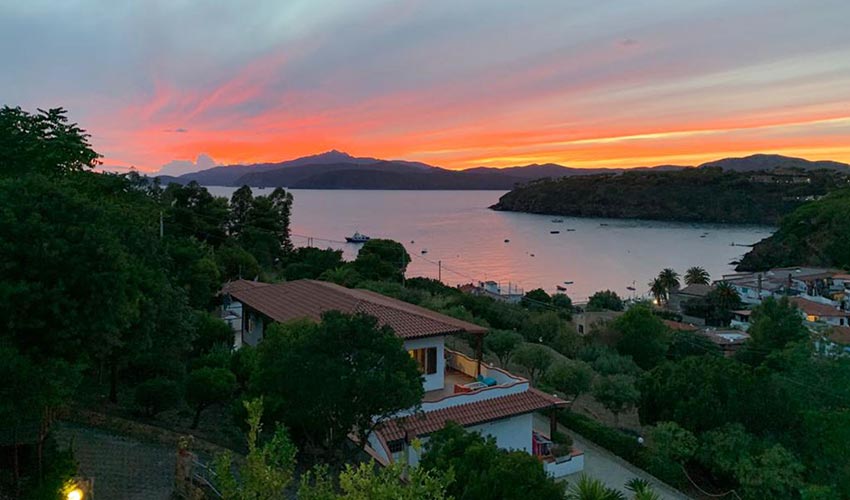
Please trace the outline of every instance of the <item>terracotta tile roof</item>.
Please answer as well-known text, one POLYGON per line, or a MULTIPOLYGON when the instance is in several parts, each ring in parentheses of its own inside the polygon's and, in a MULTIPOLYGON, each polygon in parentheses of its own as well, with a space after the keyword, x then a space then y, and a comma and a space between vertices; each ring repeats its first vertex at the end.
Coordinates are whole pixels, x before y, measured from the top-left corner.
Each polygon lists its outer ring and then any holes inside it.
POLYGON ((846 345, 850 345, 850 327, 846 326, 833 326, 827 335, 827 339, 837 344, 846 345))
POLYGON ((662 320, 665 325, 674 330, 685 331, 695 331, 699 329, 698 327, 690 324, 671 320, 662 320))
POLYGON ((831 317, 845 317, 850 316, 850 313, 838 309, 832 306, 819 303, 799 297, 791 297, 789 300, 796 305, 801 310, 808 315, 831 317))
POLYGON ((706 295, 714 289, 714 286, 710 285, 700 284, 691 284, 670 293, 674 294, 689 295, 691 296, 702 297, 706 295))
POLYGON ((227 290, 234 299, 275 321, 284 322, 289 320, 306 318, 318 321, 325 311, 335 310, 350 314, 365 313, 376 317, 381 325, 388 325, 400 338, 409 339, 443 335, 462 332, 484 334, 487 330, 480 326, 463 321, 367 290, 350 289, 331 283, 312 280, 299 280, 275 284, 256 284, 252 286, 237 282, 227 290))
POLYGON ((388 442, 403 439, 406 429, 411 437, 428 435, 441 429, 450 421, 465 427, 550 408, 566 406, 567 402, 556 397, 548 395, 530 387, 527 391, 486 400, 454 406, 434 411, 422 413, 405 418, 389 420, 379 427, 378 431, 388 442))

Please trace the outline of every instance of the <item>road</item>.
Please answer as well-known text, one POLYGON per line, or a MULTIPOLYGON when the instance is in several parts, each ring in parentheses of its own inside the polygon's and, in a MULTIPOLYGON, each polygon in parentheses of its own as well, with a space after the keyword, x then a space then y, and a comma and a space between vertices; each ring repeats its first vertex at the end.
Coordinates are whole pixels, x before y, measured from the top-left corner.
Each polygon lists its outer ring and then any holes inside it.
MULTIPOLYGON (((609 487, 628 493, 625 486, 628 481, 636 477, 647 480, 663 500, 687 500, 691 498, 680 492, 646 472, 638 468, 607 450, 593 443, 566 427, 559 425, 558 430, 572 437, 574 445, 584 452, 584 473, 603 482, 609 487)), ((536 417, 540 420, 534 423, 541 428, 548 428, 548 420, 540 416, 536 417)), ((575 476, 567 476, 566 481, 575 481, 575 476)))

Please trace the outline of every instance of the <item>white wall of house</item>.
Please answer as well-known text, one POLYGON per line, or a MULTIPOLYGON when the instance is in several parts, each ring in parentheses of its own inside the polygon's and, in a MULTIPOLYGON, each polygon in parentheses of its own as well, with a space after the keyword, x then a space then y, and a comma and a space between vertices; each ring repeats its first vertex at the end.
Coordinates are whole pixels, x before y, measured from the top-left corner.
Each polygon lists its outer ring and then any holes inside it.
POLYGON ((445 360, 445 336, 408 340, 404 342, 404 348, 408 351, 419 349, 424 349, 433 347, 436 348, 436 373, 432 374, 423 374, 423 387, 425 392, 444 388, 445 360))
POLYGON ((244 311, 244 324, 242 337, 244 344, 255 346, 262 340, 264 328, 264 320, 263 316, 246 308, 244 311))
POLYGON ((570 474, 574 474, 583 471, 584 467, 584 454, 573 456, 571 455, 563 457, 559 457, 558 460, 551 462, 544 462, 544 468, 547 474, 555 478, 563 477, 570 474))
MULTIPOLYGON (((473 426, 465 427, 466 431, 478 432, 485 436, 493 436, 496 440, 497 446, 504 449, 513 450, 519 450, 532 453, 533 414, 526 414, 473 426)), ((411 466, 417 466, 426 447, 429 437, 420 437, 418 442, 422 445, 418 451, 411 446, 409 450, 409 461, 411 466)), ((405 458, 403 452, 393 453, 393 461, 401 461, 405 458)))

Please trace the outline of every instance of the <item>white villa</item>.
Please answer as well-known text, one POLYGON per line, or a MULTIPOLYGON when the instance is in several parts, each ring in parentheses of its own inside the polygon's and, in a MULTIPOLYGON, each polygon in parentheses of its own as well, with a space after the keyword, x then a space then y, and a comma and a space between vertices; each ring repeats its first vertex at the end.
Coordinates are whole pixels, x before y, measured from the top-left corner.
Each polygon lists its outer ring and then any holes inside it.
POLYGON ((367 451, 380 463, 384 464, 403 459, 412 464, 418 463, 420 450, 410 444, 415 440, 425 444, 430 434, 443 428, 448 421, 455 422, 469 430, 492 436, 500 448, 525 451, 540 458, 548 474, 558 477, 581 471, 584 463, 583 454, 576 449, 557 457, 551 452, 556 448, 550 439, 556 426, 555 412, 566 405, 565 401, 532 388, 527 380, 482 361, 482 347, 485 328, 366 290, 352 289, 321 281, 303 280, 274 284, 238 280, 227 284, 222 291, 224 302, 222 315, 234 329, 236 346, 257 344, 262 341, 265 325, 302 318, 318 320, 325 311, 336 310, 348 313, 365 313, 376 317, 380 324, 389 326, 404 342, 404 347, 419 364, 425 392, 420 409, 405 411, 385 422, 370 436, 367 451), (473 358, 446 348, 446 337, 461 333, 477 336, 477 355, 473 358), (550 417, 548 428, 536 428, 534 415, 539 411, 550 417))
POLYGON ((842 307, 846 308, 850 304, 847 299, 850 286, 850 275, 838 270, 822 268, 789 267, 787 268, 775 268, 764 272, 728 274, 723 276, 722 280, 732 285, 746 304, 756 305, 766 298, 772 296, 778 298, 785 295, 804 298, 810 301, 832 306, 837 308, 842 307))

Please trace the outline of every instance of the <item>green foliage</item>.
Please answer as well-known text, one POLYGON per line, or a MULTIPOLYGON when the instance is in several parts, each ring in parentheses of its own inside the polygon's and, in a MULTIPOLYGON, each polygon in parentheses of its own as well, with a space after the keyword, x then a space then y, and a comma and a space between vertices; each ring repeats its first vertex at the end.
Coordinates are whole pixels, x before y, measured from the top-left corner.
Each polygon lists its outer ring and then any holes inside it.
POLYGON ((271 325, 259 347, 256 368, 251 380, 251 392, 265 397, 268 418, 283 421, 306 447, 332 453, 340 449, 349 431, 356 428, 363 444, 379 419, 419 404, 422 396, 422 382, 416 363, 403 348, 402 342, 387 326, 379 327, 374 317, 360 314, 352 316, 332 311, 323 315, 322 323, 302 321, 271 325))
POLYGON ((199 311, 195 313, 195 326, 196 336, 193 342, 194 353, 201 354, 209 352, 214 348, 218 346, 224 346, 229 349, 234 343, 234 333, 230 326, 224 321, 212 314, 199 311))
POLYGON ((195 411, 191 428, 197 428, 202 411, 210 405, 228 400, 234 391, 237 385, 235 376, 228 368, 203 367, 188 373, 185 390, 187 402, 195 411))
POLYGON ((507 330, 491 330, 484 339, 484 347, 489 351, 496 355, 501 366, 507 368, 513 354, 516 350, 523 342, 523 336, 515 332, 507 330))
POLYGON ((323 275, 323 273, 339 268, 343 265, 342 254, 342 250, 326 249, 321 249, 313 247, 303 247, 294 250, 287 260, 287 265, 283 274, 287 280, 308 279, 316 279, 323 275))
POLYGON ((680 360, 690 356, 718 356, 722 355, 720 348, 706 336, 692 331, 674 330, 671 335, 667 353, 667 358, 671 360, 680 360))
POLYGON ((532 382, 536 381, 538 377, 546 371, 552 362, 553 357, 550 351, 543 345, 526 343, 517 350, 514 355, 514 362, 526 370, 532 382))
POLYGON ((521 303, 524 307, 535 310, 548 309, 551 304, 552 299, 547 292, 539 288, 526 292, 521 301, 521 303))
POLYGON ((804 466, 800 464, 797 458, 780 445, 776 444, 768 448, 758 455, 745 457, 741 461, 735 471, 735 476, 741 486, 741 491, 743 499, 761 500, 786 499, 796 497, 803 484, 802 476, 804 471, 804 466))
POLYGON ((421 468, 443 474, 453 473, 454 481, 449 485, 447 493, 457 500, 474 500, 487 498, 553 500, 563 498, 563 486, 547 476, 540 461, 525 452, 519 451, 505 451, 498 448, 493 437, 483 437, 477 433, 471 433, 450 422, 445 428, 431 435, 420 463, 421 468))
POLYGON ((760 271, 778 267, 806 265, 850 269, 850 220, 848 208, 850 204, 850 189, 844 188, 830 193, 819 200, 804 204, 782 219, 778 229, 774 234, 758 243, 742 259, 737 269, 743 271, 760 271))
POLYGON ((755 449, 756 437, 748 433, 744 427, 738 423, 724 425, 700 435, 700 443, 696 455, 697 460, 713 473, 715 477, 726 480, 733 478, 736 470, 743 459, 751 455, 755 449))
POLYGON ((284 497, 284 491, 292 480, 297 450, 284 427, 277 425, 271 439, 263 443, 259 442, 262 433, 263 399, 256 399, 243 403, 248 414, 247 421, 249 429, 247 437, 248 453, 244 464, 235 472, 231 455, 229 451, 217 456, 214 465, 217 481, 217 486, 223 498, 237 500, 274 500, 284 497))
POLYGON ((303 500, 441 500, 450 498, 445 491, 451 482, 451 470, 444 474, 427 470, 421 467, 408 468, 397 462, 385 467, 379 467, 372 463, 363 462, 356 466, 348 464, 340 474, 338 480, 340 492, 336 491, 333 483, 328 476, 326 468, 318 468, 303 475, 298 492, 298 499, 303 500))
POLYGON ((735 288, 725 281, 720 281, 715 286, 705 297, 687 300, 684 305, 685 313, 689 315, 704 318, 707 324, 713 326, 727 326, 732 318, 732 311, 743 308, 743 303, 735 288))
POLYGON ((229 281, 239 279, 256 279, 261 273, 260 265, 257 260, 252 254, 241 247, 233 241, 229 240, 215 251, 215 261, 218 266, 221 281, 229 281))
POLYGON ((357 272, 354 268, 354 266, 349 263, 333 269, 329 269, 323 272, 319 277, 320 280, 332 282, 342 286, 351 287, 357 286, 362 281, 362 277, 357 272))
POLYGON ((685 274, 684 280, 687 285, 697 284, 706 285, 710 284, 710 274, 703 267, 695 266, 688 269, 685 274))
POLYGON ((531 314, 529 318, 520 330, 522 334, 528 342, 550 343, 554 339, 562 332, 566 329, 566 323, 553 311, 545 311, 531 314))
MULTIPOLYGON (((808 196, 819 196, 844 185, 844 177, 826 169, 806 171, 806 175, 812 182, 795 184, 754 182, 752 172, 725 171, 717 167, 667 172, 628 171, 624 173, 566 177, 534 181, 517 187, 501 197, 496 207, 503 210, 522 211, 570 216, 673 220, 687 222, 716 222, 762 224, 776 224, 780 218, 803 204, 801 200, 808 196)), ((816 228, 818 234, 823 234, 822 225, 809 222, 814 211, 807 211, 794 218, 807 223, 797 231, 787 231, 788 236, 798 236, 801 243, 816 228)), ((792 259, 797 255, 789 255, 788 261, 772 262, 767 267, 783 265, 796 265, 805 261, 792 259)), ((831 226, 836 236, 850 234, 846 226, 831 226)), ((828 204, 839 212, 847 206, 845 194, 842 208, 837 197, 834 204, 828 204)))
POLYGON ((697 439, 692 433, 684 429, 674 422, 659 422, 649 431, 650 444, 655 450, 660 455, 671 460, 681 463, 686 462, 692 458, 696 452, 698 444, 697 439))
POLYGON ((592 391, 594 398, 613 414, 617 422, 619 414, 632 408, 636 405, 640 397, 640 393, 636 387, 633 377, 625 375, 612 375, 599 377, 593 385, 592 391))
POLYGON ((570 398, 573 402, 580 395, 589 391, 593 380, 594 373, 591 367, 587 363, 577 360, 567 360, 557 362, 548 368, 545 375, 545 382, 563 395, 570 398))
POLYGON ((90 136, 75 123, 69 124, 64 108, 41 109, 33 114, 16 107, 3 106, 0 110, 0 177, 15 177, 35 173, 47 175, 62 175, 93 168, 99 164, 99 155, 91 149, 88 140, 90 136))
POLYGON ((177 383, 171 380, 161 377, 148 379, 139 384, 135 389, 135 402, 141 411, 149 416, 153 416, 165 410, 173 408, 178 404, 181 398, 179 388, 177 383))
POLYGON ((666 354, 669 341, 669 333, 667 328, 661 320, 653 314, 649 308, 634 306, 612 323, 611 327, 622 335, 617 344, 617 349, 621 354, 631 356, 637 365, 644 369, 650 369, 663 361, 666 354))
POLYGON ((614 292, 610 290, 605 290, 596 292, 590 297, 586 306, 586 311, 600 311, 604 310, 617 311, 621 311, 625 308, 622 299, 614 292))
POLYGON ((563 293, 556 293, 551 296, 551 304, 556 308, 568 314, 572 313, 572 301, 569 296, 563 293))
POLYGON ((581 474, 576 482, 571 483, 565 495, 567 500, 625 500, 626 497, 620 491, 608 487, 602 482, 585 474, 581 474))
POLYGON ((656 492, 653 489, 647 480, 639 478, 633 478, 626 483, 626 488, 630 491, 634 493, 634 500, 660 500, 661 496, 656 492))
POLYGON ((607 350, 601 354, 592 362, 592 366, 595 371, 602 375, 614 375, 619 374, 636 376, 640 374, 641 370, 634 362, 630 356, 623 356, 607 350))
POLYGON ((367 280, 381 280, 399 282, 403 280, 406 269, 411 259, 403 245, 392 240, 384 239, 372 239, 363 244, 354 263, 354 267, 358 274, 367 280))
POLYGON ((741 359, 756 365, 764 360, 769 352, 783 349, 791 343, 802 341, 808 339, 809 335, 799 311, 786 297, 777 300, 770 296, 752 311, 749 330, 750 340, 740 354, 741 359))

